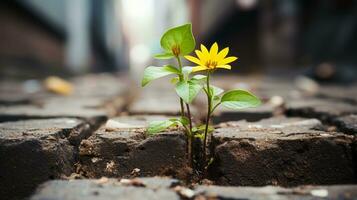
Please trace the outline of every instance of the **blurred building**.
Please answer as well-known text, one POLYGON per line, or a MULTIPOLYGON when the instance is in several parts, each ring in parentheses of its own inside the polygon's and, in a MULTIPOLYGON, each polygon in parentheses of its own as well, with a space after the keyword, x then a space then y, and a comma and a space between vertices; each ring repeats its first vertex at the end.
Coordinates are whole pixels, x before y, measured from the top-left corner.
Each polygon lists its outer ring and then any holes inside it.
POLYGON ((192 22, 197 43, 203 43, 208 46, 217 41, 221 47, 229 46, 232 54, 240 57, 234 68, 237 72, 253 72, 300 71, 306 67, 311 75, 320 78, 352 79, 356 76, 357 54, 357 1, 353 0, 235 0, 127 0, 63 0, 5 0, 0 2, 0 63, 2 76, 36 75, 36 71, 41 75, 57 73, 77 73, 107 71, 131 71, 134 76, 138 76, 147 65, 153 63, 160 65, 161 61, 154 61, 151 55, 161 51, 159 41, 162 34, 167 28, 188 22, 192 22))
POLYGON ((13 1, 0 1, 0 63, 3 73, 9 73, 13 75, 30 72, 37 76, 36 72, 41 74, 66 73, 79 73, 101 71, 116 71, 118 66, 122 66, 123 69, 128 66, 125 56, 125 45, 121 28, 116 11, 116 2, 111 0, 106 1, 84 0, 69 1, 46 0, 17 0, 13 1))

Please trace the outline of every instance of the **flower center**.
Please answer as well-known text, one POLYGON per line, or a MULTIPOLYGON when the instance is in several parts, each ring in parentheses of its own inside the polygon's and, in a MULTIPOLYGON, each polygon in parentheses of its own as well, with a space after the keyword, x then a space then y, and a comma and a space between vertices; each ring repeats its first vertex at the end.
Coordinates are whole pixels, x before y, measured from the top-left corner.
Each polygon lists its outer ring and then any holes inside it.
POLYGON ((176 44, 177 45, 173 45, 172 50, 173 53, 176 57, 179 56, 180 52, 180 46, 176 44))
POLYGON ((217 61, 208 60, 206 63, 206 66, 211 69, 215 69, 217 65, 217 61))

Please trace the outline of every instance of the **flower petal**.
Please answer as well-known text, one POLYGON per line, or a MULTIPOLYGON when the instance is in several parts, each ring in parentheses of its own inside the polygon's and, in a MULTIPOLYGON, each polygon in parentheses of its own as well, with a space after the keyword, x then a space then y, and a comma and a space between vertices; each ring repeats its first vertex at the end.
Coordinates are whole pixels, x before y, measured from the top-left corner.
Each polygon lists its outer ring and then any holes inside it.
POLYGON ((196 65, 201 65, 201 61, 197 58, 192 56, 186 55, 188 56, 184 56, 186 59, 192 62, 198 64, 196 65))
POLYGON ((218 68, 229 69, 230 71, 231 67, 230 65, 219 65, 215 67, 218 68))
POLYGON ((203 58, 203 53, 201 51, 197 50, 195 50, 195 52, 198 58, 202 61, 204 57, 203 58))
POLYGON ((210 54, 209 53, 206 47, 202 44, 201 45, 201 50, 204 55, 206 54, 210 54))
POLYGON ((209 69, 205 66, 197 66, 192 68, 192 72, 194 72, 206 70, 209 69))
POLYGON ((215 58, 218 52, 218 45, 216 41, 212 46, 211 45, 210 52, 211 58, 215 58))
POLYGON ((224 59, 219 61, 218 65, 225 65, 234 61, 238 59, 237 57, 231 56, 233 57, 228 57, 224 59))
POLYGON ((217 60, 219 61, 224 59, 227 55, 229 51, 229 47, 227 47, 225 48, 218 53, 217 56, 217 60))

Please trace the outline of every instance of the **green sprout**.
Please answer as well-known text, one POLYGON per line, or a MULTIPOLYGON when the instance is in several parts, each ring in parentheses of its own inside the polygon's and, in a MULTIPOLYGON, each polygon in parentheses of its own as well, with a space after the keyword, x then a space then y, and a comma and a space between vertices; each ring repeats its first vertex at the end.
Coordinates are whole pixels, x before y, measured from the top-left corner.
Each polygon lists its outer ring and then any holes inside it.
POLYGON ((157 59, 176 59, 178 66, 176 67, 169 65, 161 66, 163 67, 150 66, 145 69, 142 84, 143 87, 153 80, 170 75, 175 75, 171 82, 175 84, 175 90, 179 98, 180 106, 180 117, 161 121, 156 121, 150 122, 147 132, 153 134, 163 131, 170 127, 179 126, 184 128, 188 143, 188 147, 187 151, 191 165, 193 161, 192 142, 194 138, 200 138, 203 144, 203 149, 202 156, 204 161, 207 165, 206 152, 207 138, 209 133, 213 132, 214 128, 209 125, 211 117, 215 109, 221 105, 230 109, 241 109, 255 107, 261 104, 261 101, 255 96, 249 92, 244 90, 233 90, 225 92, 220 88, 210 84, 210 79, 213 73, 218 69, 231 69, 230 63, 238 59, 233 56, 227 57, 229 51, 228 47, 218 52, 218 44, 214 43, 209 50, 201 44, 201 50, 195 50, 197 57, 188 55, 195 49, 195 40, 192 31, 192 24, 186 24, 181 26, 175 27, 165 32, 161 39, 160 43, 164 52, 153 56, 157 59), (201 90, 203 90, 207 97, 207 113, 205 123, 200 125, 194 126, 190 110, 190 105, 201 90), (193 67, 186 66, 183 68, 181 60, 183 57, 197 65, 193 67), (197 72, 205 72, 205 74, 193 74, 197 72))

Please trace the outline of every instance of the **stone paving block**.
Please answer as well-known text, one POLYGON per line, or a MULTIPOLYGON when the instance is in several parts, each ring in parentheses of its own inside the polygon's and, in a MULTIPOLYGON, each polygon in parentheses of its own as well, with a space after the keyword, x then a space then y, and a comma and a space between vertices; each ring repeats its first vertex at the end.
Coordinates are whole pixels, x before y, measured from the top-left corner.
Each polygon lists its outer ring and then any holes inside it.
POLYGON ((343 199, 348 200, 357 199, 357 185, 334 185, 332 186, 303 186, 292 188, 284 188, 271 186, 259 187, 233 187, 211 186, 199 186, 195 191, 196 195, 196 199, 200 199, 200 197, 205 197, 201 199, 220 199, 225 200, 229 199, 234 200, 277 200, 321 200, 325 199, 334 200, 338 200, 343 199))
POLYGON ((212 80, 212 84, 221 88, 227 91, 227 90, 238 89, 242 89, 247 90, 252 92, 264 100, 268 100, 275 96, 279 96, 284 99, 299 98, 312 95, 300 90, 299 90, 295 83, 290 79, 275 77, 255 76, 257 77, 251 76, 228 76, 214 76, 212 80))
POLYGON ((74 91, 71 95, 67 96, 58 95, 47 91, 41 86, 41 82, 38 82, 37 91, 32 93, 26 90, 26 82, 5 82, 5 84, 0 86, 1 95, 0 96, 0 121, 11 120, 15 120, 27 118, 60 117, 80 117, 84 118, 100 116, 114 116, 126 106, 129 97, 127 94, 130 87, 126 87, 129 85, 127 78, 106 74, 98 74, 96 75, 87 75, 74 78, 70 81, 73 85, 74 91))
POLYGON ((29 120, 12 122, 0 123, 0 197, 6 199, 18 199, 30 194, 34 190, 38 184, 50 179, 59 178, 63 175, 68 175, 72 173, 76 154, 75 148, 70 142, 86 135, 88 130, 88 125, 81 120, 69 118, 60 118, 56 119, 49 119, 29 120))
POLYGON ((332 122, 336 118, 344 115, 353 114, 357 113, 357 106, 352 104, 334 100, 315 98, 307 98, 305 99, 293 100, 286 102, 286 107, 288 115, 297 116, 317 118, 323 121, 332 122))
POLYGON ((337 101, 343 101, 351 103, 357 104, 357 85, 356 83, 348 86, 335 85, 323 86, 322 86, 319 91, 317 95, 322 98, 328 98, 333 99, 337 101))
POLYGON ((186 150, 186 139, 183 132, 174 130, 163 132, 153 136, 147 136, 144 129, 147 125, 148 121, 163 119, 168 119, 164 116, 150 116, 141 115, 137 116, 123 116, 109 120, 111 125, 107 124, 98 130, 90 137, 86 140, 83 140, 80 146, 80 167, 79 171, 89 178, 98 178, 102 176, 115 177, 145 176, 162 175, 169 175, 180 178, 186 179, 189 171, 186 150), (118 124, 116 128, 114 124, 118 124))
POLYGON ((172 115, 176 115, 180 113, 180 105, 178 96, 174 93, 174 90, 171 91, 155 89, 148 89, 146 88, 141 91, 140 95, 138 95, 134 101, 129 107, 129 112, 132 114, 155 114, 172 115))
POLYGON ((130 182, 119 181, 115 179, 84 180, 78 180, 66 181, 60 180, 50 181, 40 186, 35 194, 29 199, 34 200, 52 199, 50 200, 75 200, 90 199, 107 200, 111 199, 122 200, 143 200, 141 199, 154 200, 164 199, 167 200, 180 200, 180 196, 169 188, 177 184, 176 180, 161 178, 140 178, 142 179, 132 180, 136 183, 130 184, 130 182), (135 184, 141 184, 136 186, 135 184))
MULTIPOLYGON (((118 75, 110 73, 104 73, 100 74, 91 74, 83 76, 77 77, 71 80, 74 85, 74 92, 70 99, 79 99, 78 103, 83 103, 83 100, 87 99, 91 101, 97 101, 101 103, 94 108, 103 108, 106 112, 109 117, 113 116, 119 113, 127 105, 131 98, 130 94, 131 84, 128 78, 122 75, 118 75)), ((93 107, 93 105, 89 107, 93 107)))
POLYGON ((217 109, 212 117, 212 119, 213 123, 217 123, 231 121, 242 120, 244 119, 248 121, 258 121, 265 118, 269 118, 275 115, 279 115, 279 108, 273 105, 268 103, 265 103, 260 106, 256 108, 250 108, 239 110, 232 110, 225 108, 222 106, 217 109))
POLYGON ((122 199, 129 200, 143 199, 168 200, 172 199, 213 200, 273 200, 305 200, 326 199, 335 200, 344 199, 348 200, 356 199, 357 195, 357 185, 343 185, 321 186, 302 186, 291 188, 285 188, 273 186, 257 187, 241 187, 205 186, 197 186, 192 189, 184 188, 176 179, 171 179, 155 177, 151 178, 121 179, 122 180, 103 178, 99 179, 75 180, 68 181, 60 180, 49 181, 41 185, 30 199, 35 200, 49 199, 56 200, 99 199, 97 200, 122 199))
POLYGON ((37 91, 37 87, 38 82, 34 81, 23 82, 6 80, 0 80, 0 105, 19 105, 30 104, 35 99, 43 98, 48 96, 49 95, 42 91, 37 91))
POLYGON ((350 134, 356 135, 357 133, 357 115, 348 115, 346 116, 338 117, 333 120, 332 123, 336 125, 339 129, 341 131, 345 133, 350 134))
MULTIPOLYGON (((83 110, 89 112, 88 116, 98 114, 105 115, 109 117, 116 115, 123 110, 127 103, 125 97, 121 96, 114 97, 110 98, 98 97, 78 97, 73 96, 68 97, 55 97, 47 98, 39 102, 40 106, 45 109, 50 110, 50 109, 55 110, 60 104, 62 107, 67 109, 67 115, 75 115, 70 112, 72 110, 79 111, 83 110)), ((78 116, 86 117, 84 112, 78 112, 78 116)))
POLYGON ((9 121, 14 121, 24 119, 31 119, 52 118, 69 117, 73 117, 91 120, 96 121, 103 121, 107 115, 105 111, 101 110, 85 108, 76 107, 71 105, 67 106, 67 105, 60 104, 58 105, 54 105, 42 107, 43 106, 29 105, 5 106, 0 106, 0 122, 9 121))
POLYGON ((128 86, 130 82, 127 77, 110 73, 102 73, 100 74, 90 74, 73 78, 71 81, 74 86, 74 91, 73 95, 77 97, 86 97, 88 98, 97 97, 109 99, 113 97, 121 96, 127 92, 128 92, 129 88, 128 86))
POLYGON ((301 184, 344 184, 357 182, 356 174, 355 143, 352 136, 334 132, 325 132, 320 121, 313 119, 276 117, 251 123, 245 121, 229 122, 221 125, 212 135, 212 149, 214 160, 209 170, 210 176, 217 184, 226 185, 258 186, 269 185, 294 186, 301 184))

